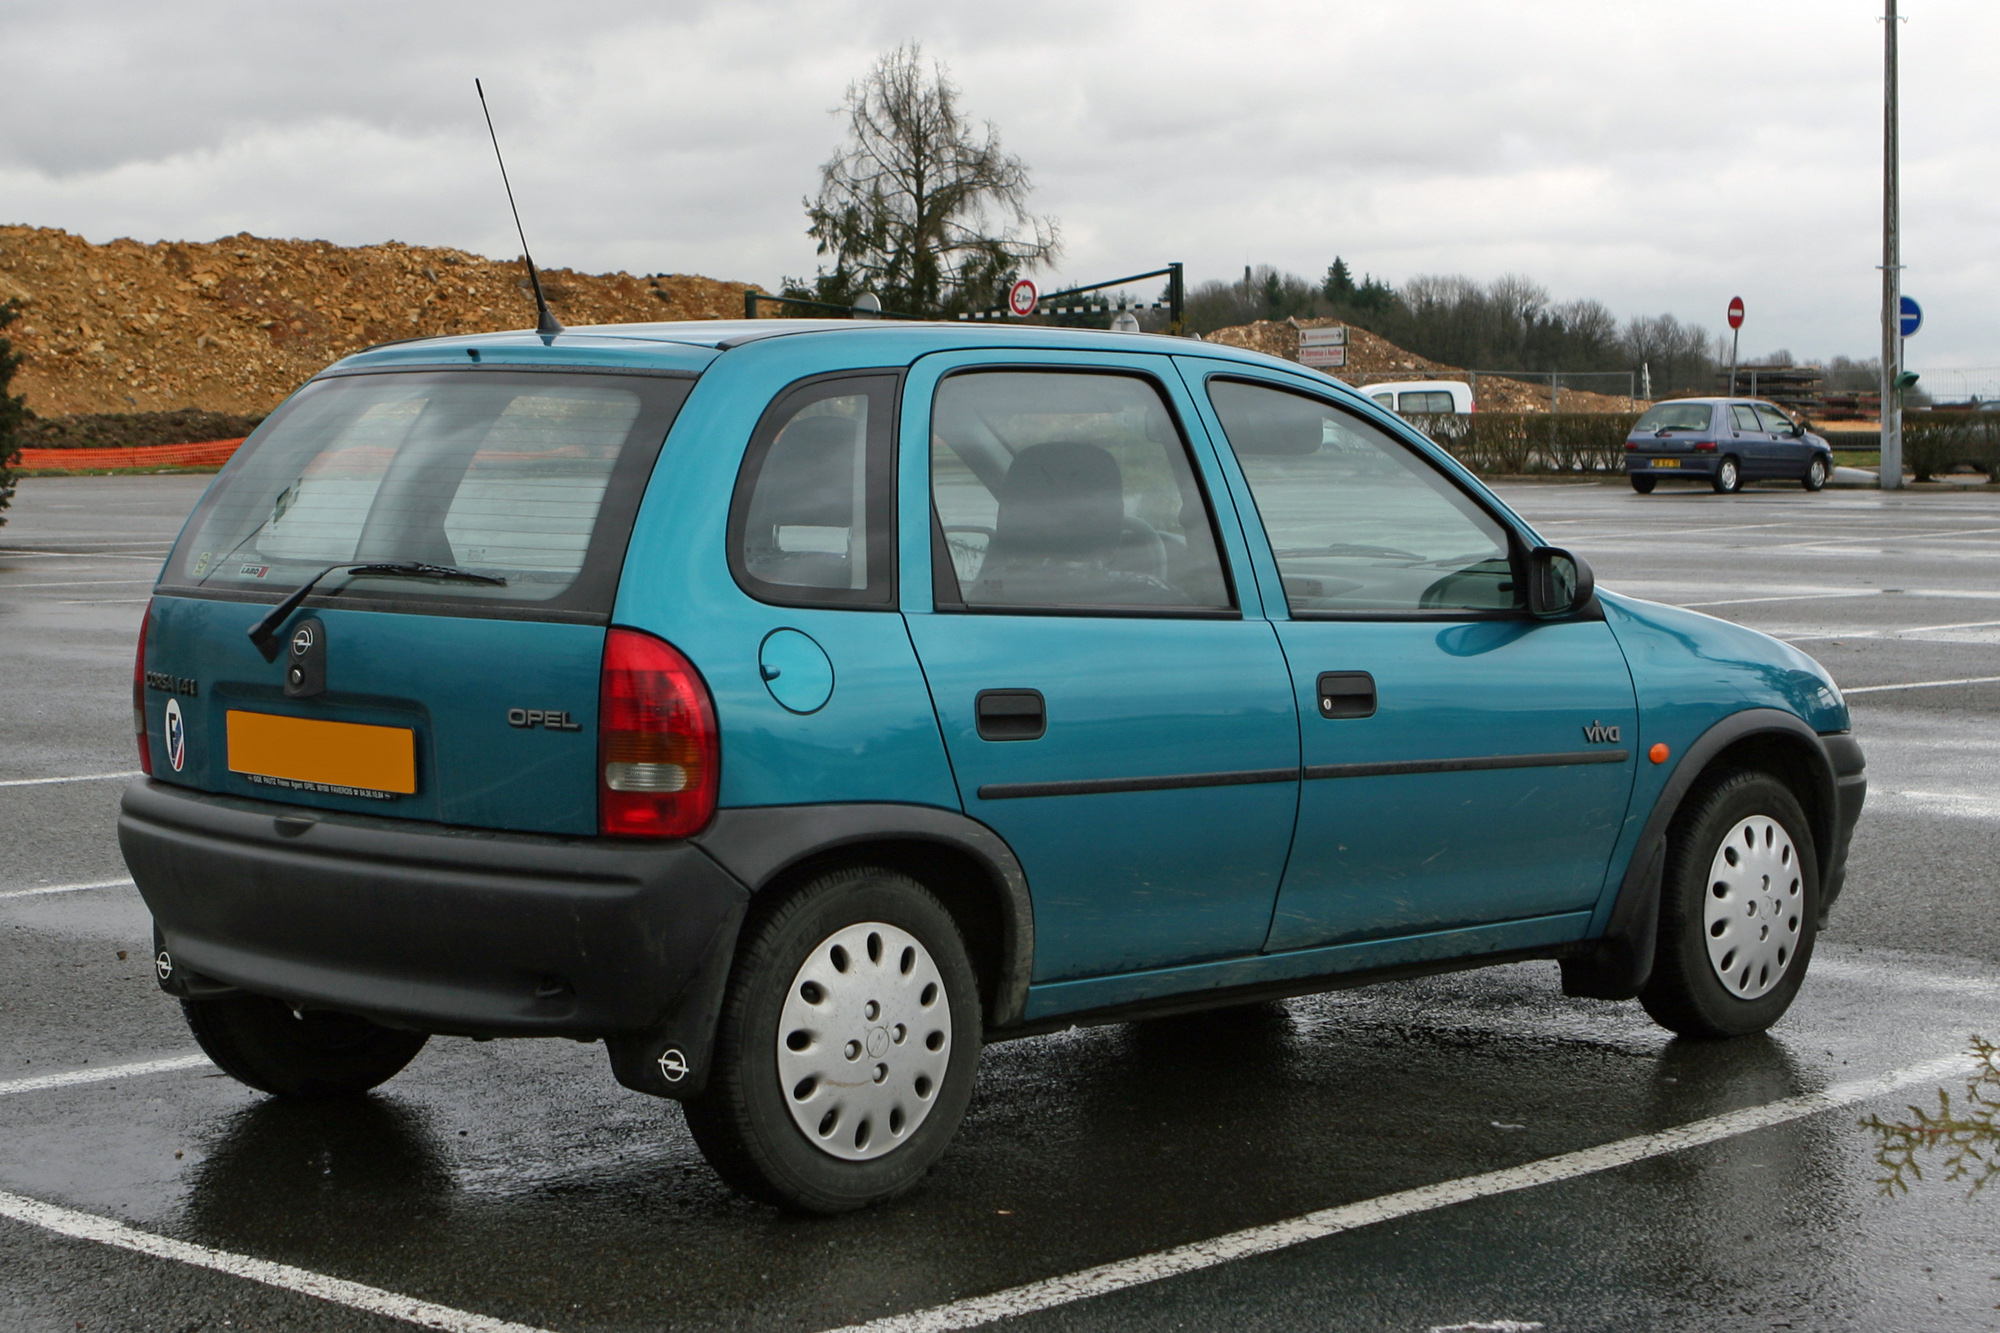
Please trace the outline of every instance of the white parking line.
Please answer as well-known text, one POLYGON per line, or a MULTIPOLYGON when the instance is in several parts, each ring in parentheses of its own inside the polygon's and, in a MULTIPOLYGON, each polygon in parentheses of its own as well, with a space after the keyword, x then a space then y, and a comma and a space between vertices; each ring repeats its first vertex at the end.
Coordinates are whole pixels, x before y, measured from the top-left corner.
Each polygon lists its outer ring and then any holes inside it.
POLYGON ((261 1260, 153 1234, 111 1219, 64 1208, 10 1193, 0 1192, 0 1216, 71 1238, 109 1245, 152 1257, 208 1269, 373 1314, 452 1333, 546 1333, 538 1328, 465 1311, 288 1265, 261 1260))
POLYGON ((141 772, 136 770, 41 778, 0 780, 0 788, 36 786, 119 779, 141 776, 141 772))
POLYGON ((195 1054, 68 1071, 0 1082, 0 1096, 5 1096, 209 1066, 210 1062, 205 1055, 195 1054))
POLYGON ((1066 1305, 1361 1228, 1478 1199, 1590 1175, 1847 1107, 1921 1083, 1942 1081, 1970 1072, 1974 1063, 1969 1056, 1957 1055, 1916 1064, 1875 1078, 1839 1084, 1825 1091, 1781 1100, 1506 1169, 1422 1187, 1330 1209, 939 1306, 843 1327, 831 1333, 944 1333, 1066 1305))
POLYGON ((1842 695, 1847 696, 1897 690, 1918 689, 2000 682, 2000 675, 1974 678, 1966 678, 1882 685, 1842 689, 1842 695))
POLYGON ((0 901, 117 887, 131 886, 135 883, 130 877, 119 879, 34 887, 0 891, 0 901))

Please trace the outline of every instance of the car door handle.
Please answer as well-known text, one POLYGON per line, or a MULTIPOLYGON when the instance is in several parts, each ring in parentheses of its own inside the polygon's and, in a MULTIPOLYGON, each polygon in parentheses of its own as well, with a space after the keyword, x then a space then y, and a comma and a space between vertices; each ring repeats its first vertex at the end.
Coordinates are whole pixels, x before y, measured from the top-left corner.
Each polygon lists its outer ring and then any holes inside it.
POLYGON ((1376 694, 1375 683, 1370 673, 1358 671, 1322 672, 1317 679, 1317 697, 1320 716, 1329 719, 1366 718, 1376 712, 1376 694))
POLYGON ((978 692, 975 702, 977 733, 983 739, 994 741, 1034 740, 1046 732, 1046 708, 1043 696, 1034 689, 991 689, 978 692))

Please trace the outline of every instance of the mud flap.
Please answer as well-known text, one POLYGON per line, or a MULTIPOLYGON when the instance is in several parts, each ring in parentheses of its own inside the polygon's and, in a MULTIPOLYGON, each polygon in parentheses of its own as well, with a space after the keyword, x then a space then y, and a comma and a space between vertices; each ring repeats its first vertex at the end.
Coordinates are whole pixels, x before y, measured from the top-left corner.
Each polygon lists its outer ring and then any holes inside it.
POLYGON ((1657 941, 1665 846, 1665 839, 1655 839, 1645 862, 1646 868, 1637 879, 1627 878, 1603 936, 1584 945, 1577 954, 1560 959, 1563 994, 1573 997, 1619 1000, 1635 999, 1650 978, 1657 941))
POLYGON ((659 1097, 686 1100, 703 1092, 709 1073, 714 1037, 733 960, 737 938, 748 907, 747 898, 733 906, 717 926, 703 952, 703 963, 670 1001, 661 1019, 646 1030, 607 1037, 606 1044, 614 1076, 625 1087, 659 1097))

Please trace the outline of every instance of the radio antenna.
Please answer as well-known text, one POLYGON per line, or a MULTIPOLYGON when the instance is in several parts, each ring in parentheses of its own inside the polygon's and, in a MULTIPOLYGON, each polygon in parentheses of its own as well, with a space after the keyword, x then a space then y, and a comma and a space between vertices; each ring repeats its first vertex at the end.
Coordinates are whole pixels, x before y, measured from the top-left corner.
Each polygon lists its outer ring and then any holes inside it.
POLYGON ((475 77, 475 85, 493 144, 509 202, 523 250, 523 255, 538 311, 537 334, 547 342, 564 330, 547 303, 536 266, 529 251, 500 148, 480 81, 475 77))

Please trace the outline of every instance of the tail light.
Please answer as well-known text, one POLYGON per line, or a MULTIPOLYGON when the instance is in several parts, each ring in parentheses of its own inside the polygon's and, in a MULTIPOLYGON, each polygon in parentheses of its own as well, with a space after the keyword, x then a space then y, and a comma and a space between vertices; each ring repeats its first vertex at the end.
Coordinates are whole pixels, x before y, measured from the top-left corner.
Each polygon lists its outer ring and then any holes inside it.
POLYGON ((1636 451, 1641 447, 1637 441, 1628 440, 1623 447, 1628 451, 1636 451))
POLYGON ((1716 450, 1718 444, 1713 440, 1705 440, 1703 441, 1693 441, 1692 448, 1696 451, 1703 451, 1712 452, 1716 450))
POLYGON ((151 776, 152 768, 146 710, 145 674, 145 650, 148 630, 150 626, 152 610, 149 602, 139 633, 132 678, 132 698, 136 743, 142 773, 151 776))
POLYGON ((705 827, 714 812, 719 784, 719 738, 709 690, 692 664, 665 641, 636 630, 614 627, 607 632, 601 677, 599 723, 600 831, 607 835, 659 838, 685 838, 705 827))

